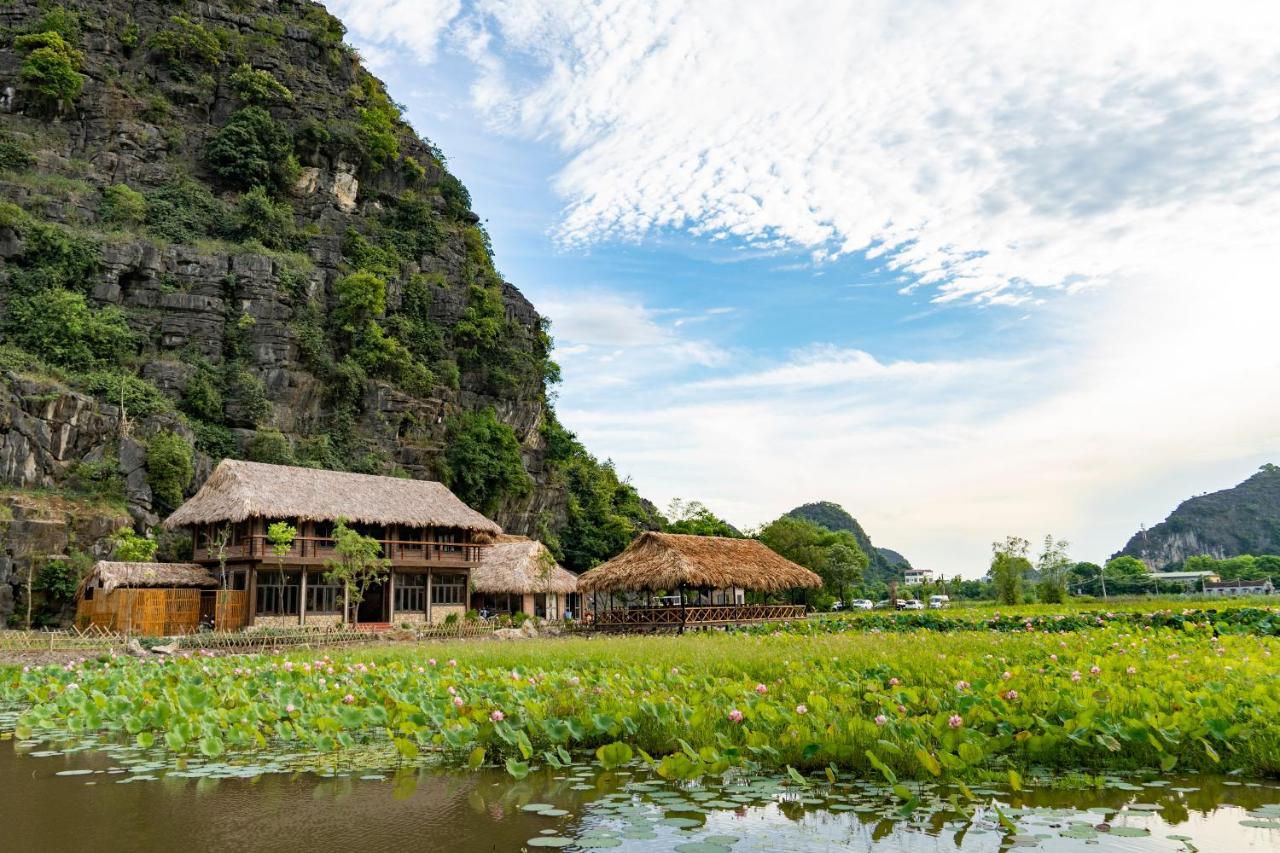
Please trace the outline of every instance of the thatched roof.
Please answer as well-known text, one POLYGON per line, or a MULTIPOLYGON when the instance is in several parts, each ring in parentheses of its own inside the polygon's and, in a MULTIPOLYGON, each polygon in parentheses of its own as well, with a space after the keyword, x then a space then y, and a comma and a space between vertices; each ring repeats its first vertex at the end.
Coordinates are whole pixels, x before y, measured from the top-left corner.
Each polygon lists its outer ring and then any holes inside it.
POLYGON ((78 598, 89 585, 108 594, 117 587, 134 588, 184 588, 217 586, 217 580, 202 566, 192 564, 98 561, 80 583, 78 598))
POLYGON ((471 570, 471 581, 475 592, 492 594, 569 593, 577 590, 577 576, 558 565, 543 543, 522 537, 502 535, 498 537, 495 543, 482 550, 481 564, 471 570))
POLYGON ((251 517, 329 521, 345 518, 356 523, 429 527, 453 527, 494 534, 501 533, 498 525, 461 502, 443 483, 224 459, 199 491, 165 520, 165 527, 170 529, 202 523, 238 522, 251 517))
POLYGON ((822 586, 821 578, 813 572, 782 557, 757 540, 644 532, 621 555, 579 576, 579 592, 599 592, 676 590, 682 587, 718 589, 740 588, 764 591, 776 591, 794 588, 822 586))

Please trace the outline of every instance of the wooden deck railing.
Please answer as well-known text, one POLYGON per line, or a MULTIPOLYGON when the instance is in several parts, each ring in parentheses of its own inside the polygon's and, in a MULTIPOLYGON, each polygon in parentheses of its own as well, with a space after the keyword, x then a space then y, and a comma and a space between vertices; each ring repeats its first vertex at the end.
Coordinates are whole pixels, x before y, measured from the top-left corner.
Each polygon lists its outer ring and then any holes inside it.
POLYGON ((799 619, 805 618, 806 608, 802 605, 761 604, 760 605, 688 606, 683 608, 676 606, 606 610, 595 613, 594 626, 603 630, 654 629, 659 630, 704 627, 799 619))
MULTIPOLYGON (((483 544, 393 539, 379 539, 383 556, 396 565, 436 565, 461 567, 475 565, 480 561, 481 549, 489 546, 483 544)), ((224 546, 223 555, 228 560, 252 559, 275 562, 279 560, 288 565, 317 563, 335 557, 335 538, 296 536, 291 547, 281 558, 276 555, 269 540, 264 536, 248 536, 235 544, 224 546)), ((211 562, 219 559, 219 549, 212 547, 197 547, 193 558, 199 562, 211 562)))

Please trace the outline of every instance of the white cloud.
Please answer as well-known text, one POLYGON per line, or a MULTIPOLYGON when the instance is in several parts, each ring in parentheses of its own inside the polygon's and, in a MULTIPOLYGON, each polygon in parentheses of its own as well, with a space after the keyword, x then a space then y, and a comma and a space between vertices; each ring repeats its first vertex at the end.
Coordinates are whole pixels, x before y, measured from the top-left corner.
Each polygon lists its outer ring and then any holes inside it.
POLYGON ((346 24, 353 40, 361 44, 364 57, 374 68, 388 64, 395 58, 394 48, 405 49, 413 52, 419 62, 430 63, 435 59, 441 37, 462 10, 461 0, 329 0, 327 7, 346 24))

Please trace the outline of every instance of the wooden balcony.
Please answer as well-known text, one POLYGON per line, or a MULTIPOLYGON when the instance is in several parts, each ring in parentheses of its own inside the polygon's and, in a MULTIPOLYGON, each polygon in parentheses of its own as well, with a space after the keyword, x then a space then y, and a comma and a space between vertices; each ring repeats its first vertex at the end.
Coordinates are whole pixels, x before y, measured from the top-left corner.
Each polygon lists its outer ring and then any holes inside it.
MULTIPOLYGON (((247 562, 280 563, 287 567, 319 566, 337 558, 334 538, 296 536, 290 550, 278 556, 266 536, 249 536, 220 550, 215 547, 198 547, 194 550, 193 561, 204 564, 247 562)), ((395 568, 467 568, 476 566, 481 558, 481 549, 489 546, 479 544, 391 539, 379 539, 383 555, 395 568)))
POLYGON ((651 631, 688 629, 803 619, 807 613, 804 605, 761 604, 756 605, 692 606, 672 606, 605 610, 594 613, 594 628, 607 631, 651 631))

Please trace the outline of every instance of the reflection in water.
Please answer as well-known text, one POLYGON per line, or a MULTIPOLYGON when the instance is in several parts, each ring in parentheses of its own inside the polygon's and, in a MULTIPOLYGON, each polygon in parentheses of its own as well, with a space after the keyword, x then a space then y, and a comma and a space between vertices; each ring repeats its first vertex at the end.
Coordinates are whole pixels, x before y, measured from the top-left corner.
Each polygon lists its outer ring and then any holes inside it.
POLYGON ((418 767, 324 777, 310 772, 262 774, 260 766, 179 765, 127 750, 56 749, 0 744, 0 849, 8 853, 82 851, 284 851, 504 851, 535 847, 712 853, 759 851, 867 850, 900 853, 995 852, 1015 847, 1051 851, 1181 851, 1185 853, 1247 853, 1280 850, 1280 788, 1272 784, 1208 777, 1108 778, 1103 789, 1069 790, 1052 787, 1048 778, 1024 792, 979 788, 972 803, 944 784, 911 786, 919 805, 911 811, 873 782, 842 777, 834 786, 819 778, 805 789, 780 779, 740 779, 723 784, 684 786, 651 777, 644 768, 606 773, 585 765, 534 774, 519 782, 496 770, 465 774, 418 767))

